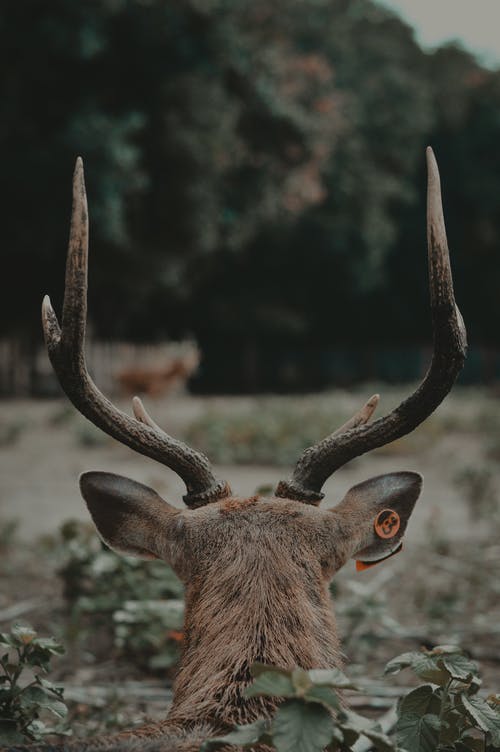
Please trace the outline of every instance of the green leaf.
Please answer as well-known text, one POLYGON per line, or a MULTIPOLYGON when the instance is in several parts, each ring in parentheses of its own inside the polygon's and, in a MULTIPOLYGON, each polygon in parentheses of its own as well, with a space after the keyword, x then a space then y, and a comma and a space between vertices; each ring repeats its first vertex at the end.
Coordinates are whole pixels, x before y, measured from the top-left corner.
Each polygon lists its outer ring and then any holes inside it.
POLYGON ((342 688, 359 689, 341 670, 333 668, 335 669, 312 669, 307 672, 312 682, 317 685, 327 685, 336 688, 342 688))
POLYGON ((272 733, 273 743, 278 752, 322 752, 333 738, 333 720, 329 712, 324 708, 316 704, 304 703, 298 700, 291 700, 281 705, 277 711, 272 726, 272 733))
POLYGON ((442 718, 442 726, 440 730, 440 741, 443 743, 452 745, 460 739, 464 727, 467 721, 467 717, 453 707, 448 707, 442 718))
POLYGON ((406 713, 398 718, 396 729, 396 734, 398 743, 409 752, 436 752, 438 744, 439 738, 440 721, 438 716, 434 714, 427 714, 420 716, 416 713, 406 713))
POLYGON ((460 646, 451 644, 436 645, 432 650, 428 651, 429 654, 437 656, 458 654, 463 655, 463 650, 460 646))
POLYGON ((13 637, 7 633, 0 633, 0 645, 2 645, 10 648, 11 647, 16 647, 17 644, 13 637))
POLYGON ((380 725, 372 720, 358 714, 351 710, 347 710, 343 709, 339 715, 340 719, 340 726, 344 734, 346 743, 351 747, 361 734, 372 741, 376 749, 382 752, 392 752, 395 748, 393 743, 389 737, 383 733, 380 725))
POLYGON ((67 708, 65 704, 59 700, 52 697, 49 692, 40 686, 34 686, 24 689, 19 696, 21 706, 26 709, 39 708, 47 709, 59 718, 64 718, 67 714, 67 708))
POLYGON ((274 670, 268 670, 259 674, 253 683, 246 688, 245 693, 247 697, 263 696, 282 697, 293 697, 297 694, 290 677, 283 672, 274 670))
POLYGON ((492 708, 487 702, 478 696, 468 697, 462 693, 461 698, 464 707, 466 711, 478 728, 490 735, 492 744, 500 747, 500 712, 496 709, 492 708))
POLYGON ((421 678, 425 680, 441 686, 445 685, 449 680, 449 673, 442 667, 440 657, 432 655, 428 653, 419 653, 413 660, 411 666, 412 670, 421 678))
POLYGON ((311 702, 316 702, 324 706, 328 709, 340 710, 340 705, 338 696, 332 688, 327 686, 311 686, 304 695, 304 700, 311 702))
POLYGON ((399 673, 403 669, 412 666, 414 660, 420 657, 421 653, 413 651, 411 652, 404 653, 397 656, 387 663, 384 670, 384 674, 395 674, 399 673))
POLYGON ((53 638, 37 638, 36 641, 36 645, 44 650, 46 650, 50 653, 56 655, 61 655, 65 653, 65 649, 63 645, 62 645, 53 638))
POLYGON ((439 715, 441 705, 440 700, 436 695, 432 686, 428 684, 418 687, 410 692, 400 700, 398 708, 398 714, 403 715, 409 713, 415 714, 421 717, 429 713, 439 715))
POLYGON ((260 741, 262 737, 267 735, 268 731, 268 722, 262 718, 253 723, 241 726, 237 726, 234 730, 223 736, 214 738, 208 739, 201 745, 200 752, 205 752, 229 744, 241 747, 249 747, 260 741))
POLYGON ((38 683, 44 688, 52 692, 61 697, 62 697, 65 688, 61 685, 56 685, 50 681, 38 675, 37 679, 38 683))
POLYGON ((475 663, 462 654, 457 653, 455 654, 443 656, 440 661, 453 679, 463 682, 469 682, 472 677, 479 679, 477 675, 478 666, 475 663))

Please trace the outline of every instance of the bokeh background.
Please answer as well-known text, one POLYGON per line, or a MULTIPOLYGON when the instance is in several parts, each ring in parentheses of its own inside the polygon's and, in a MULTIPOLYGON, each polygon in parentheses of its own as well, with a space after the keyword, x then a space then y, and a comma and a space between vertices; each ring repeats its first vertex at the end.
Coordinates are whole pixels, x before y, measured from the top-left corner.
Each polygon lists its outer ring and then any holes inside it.
MULTIPOLYGON (((57 578, 62 543, 55 532, 66 518, 88 519, 75 482, 79 472, 93 468, 121 472, 148 483, 179 504, 183 486, 170 472, 107 438, 79 417, 60 392, 43 349, 39 308, 45 292, 60 311, 75 156, 84 158, 91 223, 88 360, 97 383, 124 409, 130 409, 130 395, 140 393, 159 424, 207 452, 239 494, 272 489, 303 449, 345 421, 375 390, 382 393, 381 412, 392 409, 425 373, 431 350, 425 235, 425 146, 432 144, 439 161, 457 297, 469 332, 470 354, 456 390, 434 416, 410 436, 351 463, 327 483, 328 503, 333 505, 352 484, 377 473, 406 469, 424 472, 426 485, 409 530, 407 553, 360 577, 347 567, 338 580, 339 617, 353 671, 374 672, 400 647, 457 640, 485 663, 488 687, 499 690, 500 372, 500 50, 485 49, 500 21, 496 3, 478 1, 470 21, 449 2, 380 4, 370 0, 98 0, 25 0, 0 7, 0 103, 2 292, 0 302, 0 626, 16 613, 44 630, 67 635, 64 589, 57 578), (53 536, 51 545, 36 543, 42 534, 53 536)), ((121 647, 109 637, 88 648, 73 647, 60 675, 71 684, 110 683, 121 647)), ((145 699, 140 712, 153 712, 145 699)))

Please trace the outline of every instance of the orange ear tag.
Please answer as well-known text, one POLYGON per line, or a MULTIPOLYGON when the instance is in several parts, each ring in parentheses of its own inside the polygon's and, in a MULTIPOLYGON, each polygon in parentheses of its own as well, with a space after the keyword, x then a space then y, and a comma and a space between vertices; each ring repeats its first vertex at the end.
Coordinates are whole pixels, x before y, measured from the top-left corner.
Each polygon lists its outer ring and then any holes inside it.
MULTIPOLYGON (((390 509, 383 509, 377 516, 374 523, 374 529, 377 536, 383 539, 390 539, 397 535, 401 525, 400 515, 395 511, 390 509)), ((402 550, 402 542, 393 552, 377 560, 369 562, 365 562, 360 560, 356 560, 356 571, 363 571, 398 553, 402 550)))
POLYGON ((389 539, 395 536, 398 532, 400 528, 401 522, 399 514, 393 510, 389 509, 383 509, 377 516, 375 520, 374 527, 377 536, 383 539, 389 539))

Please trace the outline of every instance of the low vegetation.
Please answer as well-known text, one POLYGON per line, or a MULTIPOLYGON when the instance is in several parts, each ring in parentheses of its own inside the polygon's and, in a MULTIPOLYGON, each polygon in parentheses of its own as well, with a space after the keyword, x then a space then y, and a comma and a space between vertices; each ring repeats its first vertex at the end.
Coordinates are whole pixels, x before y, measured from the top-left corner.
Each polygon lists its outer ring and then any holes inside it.
MULTIPOLYGON (((247 697, 264 696, 278 698, 281 702, 273 718, 238 727, 224 736, 205 741, 200 752, 208 752, 228 745, 246 749, 263 742, 280 752, 320 752, 324 750, 346 752, 363 736, 373 748, 382 752, 401 750, 408 752, 494 752, 500 744, 500 695, 480 696, 481 683, 477 665, 457 646, 438 646, 433 649, 399 655, 387 664, 385 673, 390 676, 408 667, 426 682, 399 699, 394 736, 387 735, 379 724, 361 716, 346 707, 339 692, 357 688, 339 669, 303 671, 300 667, 290 671, 255 663, 252 669, 254 681, 247 689, 247 697)), ((0 634, 0 646, 6 650, 0 661, 0 744, 13 744, 42 739, 46 734, 70 734, 64 722, 68 712, 64 699, 63 687, 50 682, 44 675, 49 674, 51 657, 64 652, 64 648, 52 638, 40 638, 30 626, 14 625, 9 632, 0 634), (50 714, 58 720, 55 726, 41 720, 50 714)))
POLYGON ((64 652, 63 646, 52 638, 42 638, 30 627, 15 624, 9 632, 0 633, 0 650, 2 654, 0 658, 0 744, 16 744, 25 741, 37 741, 50 734, 64 734, 68 732, 64 722, 67 715, 67 709, 63 695, 63 688, 49 681, 46 676, 50 671, 51 658, 64 652))

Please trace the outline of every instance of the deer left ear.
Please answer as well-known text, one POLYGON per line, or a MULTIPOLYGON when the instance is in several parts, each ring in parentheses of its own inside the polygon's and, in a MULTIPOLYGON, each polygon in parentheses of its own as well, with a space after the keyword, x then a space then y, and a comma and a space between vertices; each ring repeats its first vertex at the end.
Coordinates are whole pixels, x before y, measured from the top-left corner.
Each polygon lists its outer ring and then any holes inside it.
POLYGON ((357 569, 364 569, 392 555, 400 549, 409 518, 422 489, 423 478, 419 474, 411 472, 396 472, 375 477, 353 487, 348 492, 343 500, 332 512, 341 514, 352 545, 346 559, 350 556, 357 559, 357 569))
POLYGON ((117 552, 149 559, 157 558, 168 560, 173 529, 179 512, 166 503, 154 490, 142 484, 122 476, 104 472, 86 472, 80 476, 80 488, 97 529, 104 542, 117 552))

